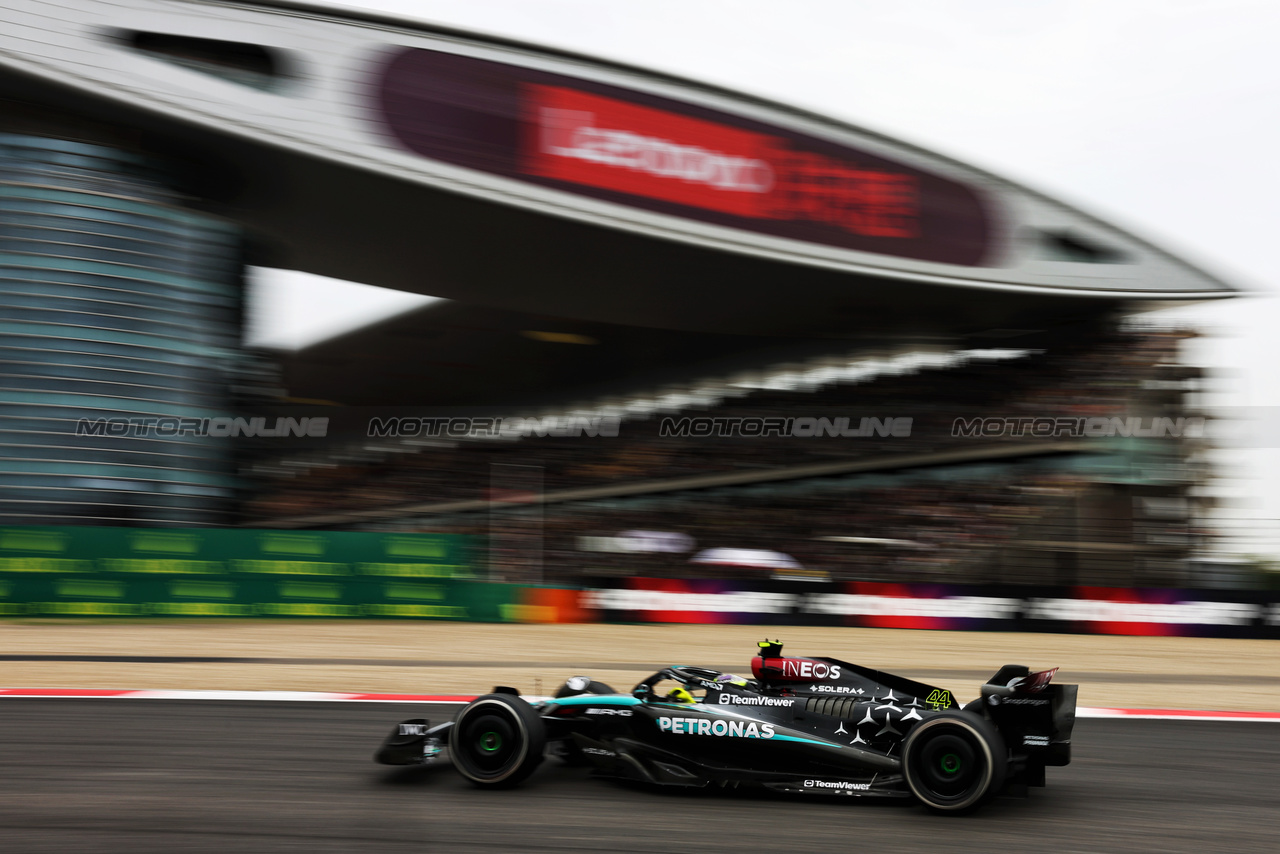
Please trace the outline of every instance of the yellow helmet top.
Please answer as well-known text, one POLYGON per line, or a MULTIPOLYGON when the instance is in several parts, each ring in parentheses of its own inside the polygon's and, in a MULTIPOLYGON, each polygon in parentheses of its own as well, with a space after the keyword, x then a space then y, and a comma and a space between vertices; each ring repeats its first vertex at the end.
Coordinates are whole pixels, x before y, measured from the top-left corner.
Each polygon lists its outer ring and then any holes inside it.
POLYGON ((691 704, 695 703, 696 701, 692 694, 682 686, 677 686, 668 692, 665 699, 669 702, 691 704))

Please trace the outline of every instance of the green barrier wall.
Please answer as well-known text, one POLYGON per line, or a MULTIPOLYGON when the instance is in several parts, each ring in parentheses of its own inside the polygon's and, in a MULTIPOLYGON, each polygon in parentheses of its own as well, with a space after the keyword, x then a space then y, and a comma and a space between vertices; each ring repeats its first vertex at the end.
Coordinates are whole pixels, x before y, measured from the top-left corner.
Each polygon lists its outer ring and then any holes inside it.
POLYGON ((92 527, 0 527, 0 616, 41 616, 348 617, 498 621, 506 619, 520 599, 517 586, 477 581, 475 556, 481 546, 475 538, 449 535, 201 529, 143 529, 92 527))

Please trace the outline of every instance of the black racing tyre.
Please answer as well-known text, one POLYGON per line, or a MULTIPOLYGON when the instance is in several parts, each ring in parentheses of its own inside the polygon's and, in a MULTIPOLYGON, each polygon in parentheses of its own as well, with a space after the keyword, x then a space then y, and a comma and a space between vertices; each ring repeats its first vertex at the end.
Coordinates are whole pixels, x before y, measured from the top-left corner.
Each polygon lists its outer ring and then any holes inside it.
POLYGON ((478 786, 489 788, 503 788, 513 786, 527 778, 542 760, 546 744, 546 736, 542 720, 528 703, 516 696, 505 694, 491 694, 476 698, 459 713, 450 732, 449 743, 450 755, 459 773, 478 786))
POLYGON ((990 721, 964 711, 943 713, 927 718, 911 730, 903 746, 903 772, 909 788, 917 798, 932 809, 949 812, 962 812, 973 808, 1000 789, 1007 773, 1008 757, 1003 737, 990 721))

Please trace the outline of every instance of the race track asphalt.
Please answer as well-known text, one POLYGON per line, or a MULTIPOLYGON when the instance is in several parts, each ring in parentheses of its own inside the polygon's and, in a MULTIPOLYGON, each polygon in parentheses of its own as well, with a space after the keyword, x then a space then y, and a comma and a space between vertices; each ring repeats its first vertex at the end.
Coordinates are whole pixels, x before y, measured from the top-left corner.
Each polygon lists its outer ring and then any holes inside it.
POLYGON ((668 791, 587 779, 583 772, 548 761, 522 788, 499 792, 478 791, 462 781, 445 760, 427 768, 392 769, 372 763, 372 753, 395 722, 412 716, 446 720, 458 707, 349 703, 3 699, 0 703, 0 850, 7 852, 505 852, 769 852, 1056 852, 1280 852, 1280 724, 1081 719, 1077 724, 1072 766, 1049 769, 1049 785, 1025 799, 997 799, 970 817, 935 816, 909 802, 809 798, 737 791, 668 791))

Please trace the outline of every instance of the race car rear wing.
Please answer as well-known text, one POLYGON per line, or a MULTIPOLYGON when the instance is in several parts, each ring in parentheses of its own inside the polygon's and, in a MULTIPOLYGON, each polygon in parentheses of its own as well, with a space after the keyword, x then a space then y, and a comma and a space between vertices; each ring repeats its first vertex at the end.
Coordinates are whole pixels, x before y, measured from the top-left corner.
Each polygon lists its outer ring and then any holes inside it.
POLYGON ((1032 766, 1037 766, 1042 770, 1029 776, 1032 785, 1043 785, 1043 765, 1067 765, 1070 761, 1070 743, 1075 720, 1078 685, 1050 684, 1058 669, 1034 672, 1021 665, 1005 665, 980 689, 982 706, 1004 736, 1015 755, 1024 754, 1032 766))
POLYGON ((1040 693, 1046 689, 1060 668, 1055 668, 1044 671, 1032 672, 1024 665, 1006 664, 981 687, 984 696, 992 694, 1000 696, 1008 696, 1014 693, 1040 693))

